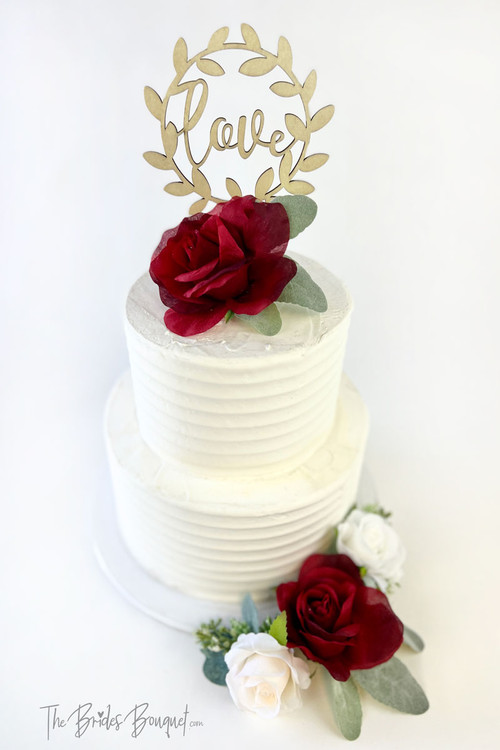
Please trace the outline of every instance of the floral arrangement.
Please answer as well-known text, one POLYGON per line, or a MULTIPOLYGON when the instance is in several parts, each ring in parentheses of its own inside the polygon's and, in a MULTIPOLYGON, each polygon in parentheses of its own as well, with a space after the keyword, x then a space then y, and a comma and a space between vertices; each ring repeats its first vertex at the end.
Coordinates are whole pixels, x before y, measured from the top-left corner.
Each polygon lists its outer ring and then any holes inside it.
POLYGON ((204 674, 211 682, 227 686, 237 708, 268 718, 302 706, 301 692, 308 688, 315 673, 321 670, 325 676, 334 717, 343 735, 351 741, 360 735, 362 716, 358 685, 380 702, 406 713, 421 714, 428 709, 428 701, 421 688, 404 665, 395 655, 403 643, 416 651, 423 650, 423 642, 417 634, 405 626, 392 610, 387 594, 400 584, 405 553, 402 543, 389 522, 390 515, 377 506, 354 507, 334 531, 335 540, 331 554, 314 554, 304 561, 297 580, 280 584, 276 591, 279 614, 260 623, 257 608, 248 594, 243 601, 242 620, 233 619, 228 626, 220 620, 203 624, 195 634, 205 655, 204 674))
POLYGON ((227 321, 234 316, 243 319, 263 335, 275 335, 281 329, 281 317, 275 301, 294 303, 322 313, 327 309, 326 298, 321 290, 301 266, 285 255, 288 242, 312 222, 317 211, 315 202, 304 196, 277 197, 271 202, 261 202, 252 196, 236 197, 218 204, 208 213, 199 213, 184 219, 178 227, 165 231, 150 263, 150 277, 158 285, 161 300, 168 309, 164 317, 165 326, 174 333, 185 337, 205 332, 223 319, 227 321))

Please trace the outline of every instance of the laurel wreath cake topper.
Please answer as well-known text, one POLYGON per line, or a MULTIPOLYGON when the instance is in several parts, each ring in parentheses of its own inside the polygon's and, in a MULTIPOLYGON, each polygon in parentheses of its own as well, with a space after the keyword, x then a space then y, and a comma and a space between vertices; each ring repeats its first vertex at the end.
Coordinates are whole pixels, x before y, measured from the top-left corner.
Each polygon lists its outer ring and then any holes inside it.
POLYGON ((199 198, 190 206, 190 215, 203 211, 209 202, 217 204, 243 194, 237 181, 229 176, 225 178, 226 197, 214 195, 208 177, 202 169, 212 150, 221 151, 236 149, 241 159, 247 159, 257 147, 265 148, 278 163, 264 170, 256 181, 253 193, 258 200, 269 202, 282 189, 292 195, 308 195, 315 189, 311 183, 300 178, 300 173, 308 173, 322 166, 330 157, 324 153, 306 155, 312 134, 325 126, 334 114, 334 105, 328 105, 311 114, 310 101, 316 87, 316 72, 312 70, 302 84, 292 69, 292 51, 289 43, 282 35, 279 39, 276 54, 264 49, 255 30, 247 24, 241 24, 242 42, 227 42, 229 27, 220 28, 212 35, 205 50, 189 57, 185 40, 181 37, 174 46, 173 59, 176 75, 163 98, 149 86, 145 87, 145 101, 150 112, 160 122, 163 153, 148 151, 143 156, 149 164, 159 169, 174 172, 178 180, 168 183, 164 188, 167 193, 176 196, 195 194, 199 198), (212 56, 228 50, 241 50, 256 54, 239 65, 239 73, 244 76, 261 77, 278 68, 289 80, 277 80, 270 85, 270 90, 279 97, 300 99, 302 116, 289 112, 284 117, 284 130, 276 129, 267 139, 263 134, 265 119, 262 109, 255 109, 249 121, 245 115, 240 116, 236 125, 221 117, 215 118, 210 128, 209 146, 198 161, 193 155, 189 136, 203 116, 208 100, 208 84, 206 78, 224 76, 226 71, 212 56), (182 127, 177 127, 169 115, 175 98, 185 93, 182 127), (176 157, 180 142, 184 144, 185 155, 190 168, 190 175, 183 172, 176 157), (205 77, 192 76, 193 70, 205 77), (250 146, 246 147, 245 142, 250 136, 250 146), (291 152, 294 146, 298 156, 291 152))

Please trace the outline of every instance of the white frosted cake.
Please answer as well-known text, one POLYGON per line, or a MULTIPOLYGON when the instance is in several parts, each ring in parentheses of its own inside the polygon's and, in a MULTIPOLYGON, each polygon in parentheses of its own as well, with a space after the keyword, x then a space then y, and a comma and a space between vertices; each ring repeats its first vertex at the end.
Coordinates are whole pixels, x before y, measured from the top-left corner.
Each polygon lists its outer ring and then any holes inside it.
POLYGON ((328 311, 320 314, 296 305, 277 302, 283 322, 280 332, 274 337, 263 336, 241 320, 222 321, 207 332, 186 338, 171 333, 162 322, 165 309, 148 274, 139 279, 129 293, 126 308, 126 332, 132 370, 117 383, 108 404, 106 427, 118 519, 124 541, 135 559, 157 580, 186 594, 215 601, 239 603, 247 592, 260 601, 270 596, 278 583, 293 578, 305 557, 329 547, 333 525, 339 522, 355 500, 368 426, 368 415, 359 394, 341 373, 352 305, 345 287, 319 264, 300 256, 294 256, 322 288, 328 301, 328 311))

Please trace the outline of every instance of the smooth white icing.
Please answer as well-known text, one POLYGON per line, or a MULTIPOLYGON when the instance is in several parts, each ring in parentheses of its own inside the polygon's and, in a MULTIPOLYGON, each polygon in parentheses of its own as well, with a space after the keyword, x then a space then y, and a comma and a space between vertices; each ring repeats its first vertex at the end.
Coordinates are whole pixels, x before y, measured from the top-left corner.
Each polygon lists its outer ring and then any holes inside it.
POLYGON ((278 336, 267 337, 257 333, 248 325, 234 318, 228 323, 222 322, 206 333, 190 338, 179 337, 167 330, 163 322, 165 308, 160 301, 157 288, 146 273, 132 288, 126 304, 126 329, 139 427, 143 439, 164 462, 183 462, 191 473, 218 476, 257 476, 279 474, 304 461, 324 442, 334 420, 352 304, 345 286, 318 264, 300 256, 294 256, 320 285, 328 299, 328 311, 321 315, 294 305, 279 303, 283 324, 278 336))
POLYGON ((205 477, 189 471, 180 464, 166 462, 148 447, 141 437, 135 411, 132 384, 128 373, 117 384, 108 404, 106 430, 119 522, 124 539, 131 552, 145 569, 162 582, 192 595, 219 601, 239 602, 244 594, 250 592, 256 600, 265 598, 277 583, 293 579, 301 563, 308 555, 325 549, 331 540, 331 527, 339 522, 355 499, 368 425, 367 413, 360 396, 347 380, 343 379, 335 420, 321 446, 304 462, 296 462, 278 477, 205 477))

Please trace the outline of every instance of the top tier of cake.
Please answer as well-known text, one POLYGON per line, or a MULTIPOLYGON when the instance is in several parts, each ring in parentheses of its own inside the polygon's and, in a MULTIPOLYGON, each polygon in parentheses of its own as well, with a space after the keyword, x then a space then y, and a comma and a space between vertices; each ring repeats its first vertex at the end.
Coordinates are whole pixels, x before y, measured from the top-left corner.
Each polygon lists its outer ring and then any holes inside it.
POLYGON ((126 329, 138 423, 143 440, 165 462, 181 462, 198 474, 215 476, 235 473, 250 477, 282 473, 306 461, 324 441, 334 422, 352 302, 345 286, 319 264, 300 256, 294 256, 322 288, 328 300, 328 312, 321 314, 293 305, 278 302, 283 324, 278 336, 267 337, 257 333, 247 324, 235 318, 193 338, 182 338, 168 331, 163 322, 165 308, 149 275, 142 276, 131 289, 126 304, 126 329))

